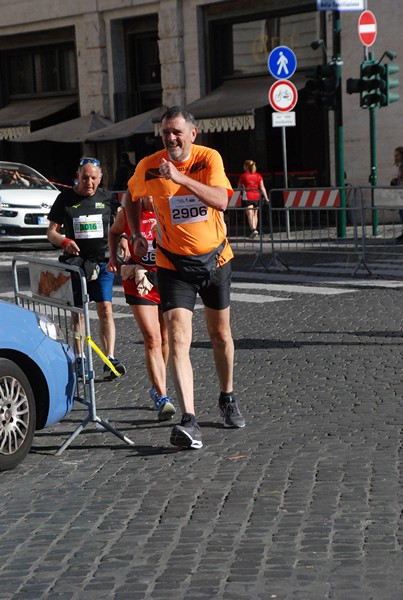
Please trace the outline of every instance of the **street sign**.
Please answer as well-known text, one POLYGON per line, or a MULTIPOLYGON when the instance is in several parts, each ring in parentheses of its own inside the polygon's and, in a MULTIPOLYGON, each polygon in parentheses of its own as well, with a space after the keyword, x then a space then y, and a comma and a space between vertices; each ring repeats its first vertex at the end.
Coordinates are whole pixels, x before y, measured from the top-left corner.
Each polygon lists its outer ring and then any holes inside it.
POLYGON ((324 11, 353 11, 364 10, 364 0, 317 0, 317 9, 324 11))
POLYGON ((271 75, 277 79, 289 79, 295 72, 297 64, 296 56, 292 50, 286 46, 278 46, 272 50, 268 58, 268 68, 271 75))
POLYGON ((360 40, 365 46, 369 47, 374 43, 377 36, 377 24, 376 19, 373 13, 368 10, 364 10, 361 14, 359 18, 358 25, 358 32, 360 40))
POLYGON ((287 127, 296 125, 296 113, 292 111, 283 113, 275 112, 272 113, 272 127, 287 127))
POLYGON ((280 112, 287 112, 292 110, 296 105, 298 98, 298 93, 294 84, 287 80, 277 80, 270 88, 268 96, 270 104, 275 111, 280 112))

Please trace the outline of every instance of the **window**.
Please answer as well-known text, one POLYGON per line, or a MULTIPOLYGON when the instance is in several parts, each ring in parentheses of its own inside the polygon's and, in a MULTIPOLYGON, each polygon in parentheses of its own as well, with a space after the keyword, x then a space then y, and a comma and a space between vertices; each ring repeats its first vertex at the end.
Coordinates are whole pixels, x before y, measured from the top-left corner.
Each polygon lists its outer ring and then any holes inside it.
POLYGON ((126 81, 125 89, 121 87, 121 93, 115 95, 116 118, 120 120, 155 108, 162 104, 161 68, 159 56, 158 31, 158 14, 152 14, 139 18, 128 19, 123 22, 123 32, 125 44, 125 56, 126 60, 124 77, 126 81))
POLYGON ((7 72, 8 90, 11 99, 29 95, 44 95, 57 92, 76 92, 78 87, 76 59, 73 47, 49 47, 43 48, 36 48, 19 50, 6 54, 5 59, 7 72))
POLYGON ((256 19, 251 16, 246 20, 222 18, 210 21, 210 43, 211 87, 216 87, 226 78, 268 74, 267 60, 270 53, 275 47, 282 45, 290 47, 298 57, 298 69, 304 69, 317 63, 318 57, 310 47, 310 43, 319 37, 319 17, 317 13, 306 12, 290 15, 272 16, 256 19))
POLYGON ((158 39, 157 32, 150 32, 146 33, 132 34, 128 36, 128 61, 129 71, 128 82, 132 97, 136 99, 135 105, 130 108, 134 113, 140 113, 158 106, 162 103, 161 71, 159 58, 158 39))

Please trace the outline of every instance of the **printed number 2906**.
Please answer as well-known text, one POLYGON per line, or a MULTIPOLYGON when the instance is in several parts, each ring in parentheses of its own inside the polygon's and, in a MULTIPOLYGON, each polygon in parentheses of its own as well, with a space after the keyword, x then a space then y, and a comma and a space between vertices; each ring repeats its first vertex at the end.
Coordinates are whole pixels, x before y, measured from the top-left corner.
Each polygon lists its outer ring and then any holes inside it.
POLYGON ((182 207, 172 209, 172 217, 174 221, 186 221, 194 219, 200 217, 205 217, 208 213, 208 208, 204 205, 197 206, 193 206, 189 207, 184 206, 182 207))

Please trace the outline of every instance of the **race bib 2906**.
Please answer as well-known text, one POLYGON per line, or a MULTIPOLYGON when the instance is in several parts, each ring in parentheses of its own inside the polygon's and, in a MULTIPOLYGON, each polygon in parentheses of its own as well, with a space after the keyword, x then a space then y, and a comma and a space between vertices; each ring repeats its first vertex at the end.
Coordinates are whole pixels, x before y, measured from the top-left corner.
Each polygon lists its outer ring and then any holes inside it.
POLYGON ((208 217, 208 208, 199 200, 193 195, 187 196, 175 196, 169 197, 170 210, 172 223, 175 225, 186 223, 193 223, 206 221, 208 217))

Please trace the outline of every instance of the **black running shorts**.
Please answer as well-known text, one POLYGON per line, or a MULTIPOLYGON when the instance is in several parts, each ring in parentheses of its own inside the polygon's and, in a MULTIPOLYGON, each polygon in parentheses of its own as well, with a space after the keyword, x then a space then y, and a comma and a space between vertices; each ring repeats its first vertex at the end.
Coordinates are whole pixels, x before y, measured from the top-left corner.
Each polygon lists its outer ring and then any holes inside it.
POLYGON ((130 305, 135 305, 156 306, 160 306, 155 302, 143 297, 133 295, 125 294, 125 299, 127 304, 130 305))
POLYGON ((185 308, 193 312, 198 294, 206 307, 218 310, 222 310, 228 307, 230 303, 231 263, 229 262, 218 268, 215 274, 209 282, 205 284, 194 284, 183 281, 176 270, 167 269, 159 267, 157 269, 158 285, 161 301, 161 307, 163 312, 176 308, 185 308))

